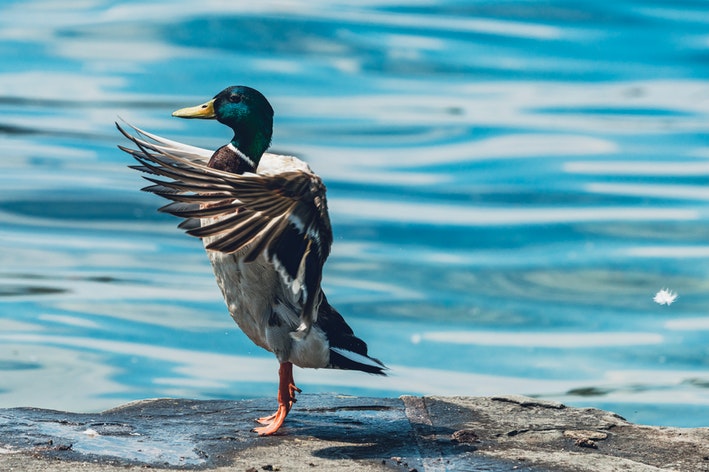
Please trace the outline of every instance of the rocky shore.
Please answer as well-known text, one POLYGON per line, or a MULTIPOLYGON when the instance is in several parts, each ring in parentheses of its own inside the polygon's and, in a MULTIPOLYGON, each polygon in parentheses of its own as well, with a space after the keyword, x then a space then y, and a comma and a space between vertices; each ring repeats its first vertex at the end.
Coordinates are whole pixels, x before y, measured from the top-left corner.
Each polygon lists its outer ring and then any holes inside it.
POLYGON ((567 407, 562 404, 518 396, 484 397, 405 397, 394 399, 302 394, 278 436, 260 437, 251 432, 255 418, 271 412, 276 403, 271 399, 239 401, 199 401, 176 399, 159 399, 134 402, 100 413, 74 413, 28 408, 0 409, 0 471, 86 471, 204 470, 225 472, 292 471, 556 471, 563 472, 636 471, 709 471, 709 428, 684 429, 633 425, 615 414, 597 409, 567 407))

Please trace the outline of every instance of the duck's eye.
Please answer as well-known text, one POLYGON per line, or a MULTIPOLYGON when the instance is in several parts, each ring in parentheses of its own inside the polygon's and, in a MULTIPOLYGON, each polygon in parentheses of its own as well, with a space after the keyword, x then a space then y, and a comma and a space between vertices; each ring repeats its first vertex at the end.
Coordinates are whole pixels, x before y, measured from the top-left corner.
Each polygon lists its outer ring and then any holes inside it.
POLYGON ((233 103, 240 103, 242 100, 243 96, 239 94, 229 95, 229 101, 233 103))

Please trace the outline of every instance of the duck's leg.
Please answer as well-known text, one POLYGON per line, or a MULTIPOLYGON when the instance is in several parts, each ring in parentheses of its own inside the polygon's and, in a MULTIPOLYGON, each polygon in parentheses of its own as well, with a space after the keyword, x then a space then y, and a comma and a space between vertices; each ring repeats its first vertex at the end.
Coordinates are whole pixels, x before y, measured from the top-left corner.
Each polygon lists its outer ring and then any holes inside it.
POLYGON ((260 435, 271 435, 278 431, 296 400, 295 395, 296 392, 301 392, 301 390, 295 386, 292 371, 292 363, 288 362, 280 363, 279 372, 278 409, 274 414, 267 417, 259 418, 257 421, 265 426, 253 429, 260 435))
MULTIPOLYGON (((289 362, 280 364, 279 373, 279 389, 278 393, 279 405, 286 402, 288 413, 296 401, 295 394, 296 392, 300 393, 302 391, 294 384, 294 380, 292 372, 292 363, 289 362), (287 391, 283 389, 287 385, 287 391)), ((269 425, 274 421, 278 413, 277 412, 267 417, 259 418, 257 421, 262 424, 269 425)))

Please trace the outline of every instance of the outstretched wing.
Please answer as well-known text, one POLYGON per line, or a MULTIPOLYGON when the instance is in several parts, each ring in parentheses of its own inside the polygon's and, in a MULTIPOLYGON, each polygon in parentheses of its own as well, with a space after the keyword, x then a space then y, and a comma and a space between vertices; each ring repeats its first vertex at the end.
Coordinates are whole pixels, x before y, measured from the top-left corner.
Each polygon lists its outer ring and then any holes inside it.
POLYGON ((332 233, 327 208, 325 187, 320 178, 304 170, 288 171, 273 175, 246 174, 240 175, 209 168, 202 159, 195 158, 194 148, 160 138, 137 129, 138 136, 132 136, 117 123, 118 128, 138 149, 118 146, 137 160, 139 165, 131 167, 145 173, 144 178, 154 184, 142 189, 174 201, 158 210, 187 219, 180 226, 193 236, 210 239, 206 249, 228 253, 239 252, 246 262, 254 261, 260 254, 265 254, 294 296, 302 305, 301 319, 308 327, 313 320, 302 319, 314 317, 314 304, 319 303, 322 268, 329 253, 332 242, 332 233), (214 219, 202 227, 202 218, 214 219))

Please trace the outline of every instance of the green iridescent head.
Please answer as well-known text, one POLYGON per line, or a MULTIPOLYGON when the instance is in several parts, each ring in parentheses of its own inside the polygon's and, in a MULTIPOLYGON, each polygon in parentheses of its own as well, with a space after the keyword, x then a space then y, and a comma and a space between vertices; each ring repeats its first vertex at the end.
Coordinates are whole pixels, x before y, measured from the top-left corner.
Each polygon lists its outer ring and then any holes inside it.
POLYGON ((181 109, 173 112, 173 116, 184 118, 215 119, 233 130, 234 136, 231 143, 257 164, 262 155, 270 145, 272 136, 273 120, 273 110, 269 102, 261 93, 254 89, 246 86, 231 86, 221 91, 211 100, 201 105, 181 109))

